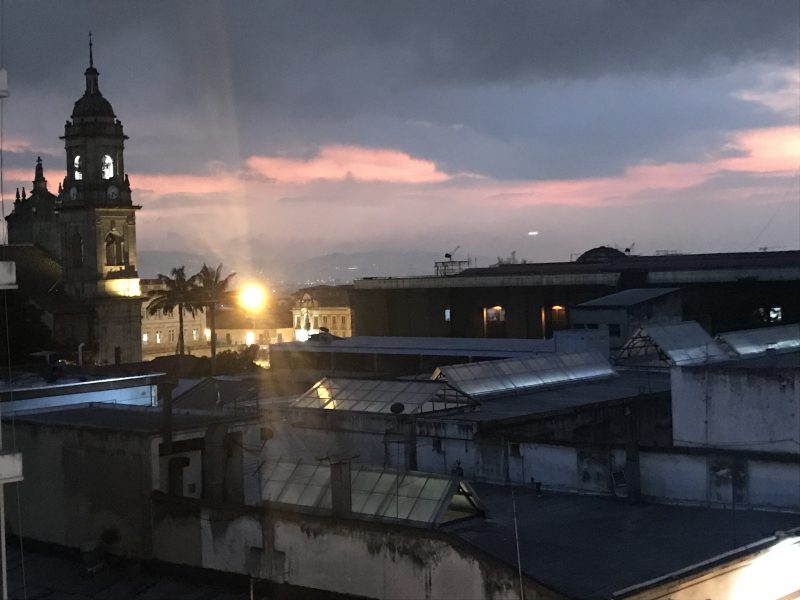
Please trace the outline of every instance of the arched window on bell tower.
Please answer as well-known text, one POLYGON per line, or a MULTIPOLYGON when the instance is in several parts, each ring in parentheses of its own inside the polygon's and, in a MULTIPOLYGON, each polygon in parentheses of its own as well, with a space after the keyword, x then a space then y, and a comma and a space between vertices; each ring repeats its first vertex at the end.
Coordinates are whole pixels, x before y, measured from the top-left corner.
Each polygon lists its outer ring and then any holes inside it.
POLYGON ((101 175, 102 179, 109 179, 113 178, 114 174, 114 164, 112 158, 108 155, 103 155, 101 163, 101 175))
POLYGON ((74 180, 82 180, 83 178, 82 170, 81 155, 76 155, 73 162, 74 172, 73 176, 74 180))
POLYGON ((106 266, 120 266, 125 265, 124 242, 124 236, 116 228, 113 220, 110 229, 105 238, 106 252, 106 266))

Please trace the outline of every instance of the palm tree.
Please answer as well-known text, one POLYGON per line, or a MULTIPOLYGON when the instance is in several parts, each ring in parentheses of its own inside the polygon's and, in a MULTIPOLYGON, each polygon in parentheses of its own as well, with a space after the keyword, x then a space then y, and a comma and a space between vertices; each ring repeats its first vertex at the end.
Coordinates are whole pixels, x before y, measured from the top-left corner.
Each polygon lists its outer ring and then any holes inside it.
POLYGON ((184 311, 194 316, 198 310, 202 310, 202 305, 198 302, 196 289, 191 280, 187 280, 185 273, 185 266, 171 269, 170 276, 158 274, 158 278, 162 285, 162 289, 153 290, 148 293, 152 299, 147 308, 148 314, 154 315, 160 312, 171 316, 177 307, 179 319, 178 354, 183 356, 185 347, 184 340, 184 311))
POLYGON ((189 280, 195 287, 196 301, 207 310, 207 320, 210 331, 210 336, 212 367, 212 375, 216 369, 216 308, 222 302, 228 299, 230 292, 227 287, 236 273, 231 273, 222 279, 222 264, 215 268, 210 268, 204 263, 202 269, 189 280))

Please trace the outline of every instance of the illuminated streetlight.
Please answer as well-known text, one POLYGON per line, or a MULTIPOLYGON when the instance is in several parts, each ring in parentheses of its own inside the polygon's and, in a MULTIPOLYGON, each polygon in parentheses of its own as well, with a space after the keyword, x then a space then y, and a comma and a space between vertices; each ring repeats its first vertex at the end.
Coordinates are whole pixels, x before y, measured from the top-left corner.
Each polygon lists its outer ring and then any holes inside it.
POLYGON ((243 309, 252 314, 256 314, 263 310, 267 300, 267 291, 261 286, 254 283, 248 283, 241 288, 238 295, 238 300, 239 304, 243 309))
POLYGON ((253 326, 252 331, 245 332, 245 342, 248 347, 255 343, 256 321, 256 315, 261 312, 266 304, 267 298, 267 293, 264 287, 255 283, 246 283, 240 290, 238 296, 238 302, 241 307, 250 314, 253 320, 253 326))

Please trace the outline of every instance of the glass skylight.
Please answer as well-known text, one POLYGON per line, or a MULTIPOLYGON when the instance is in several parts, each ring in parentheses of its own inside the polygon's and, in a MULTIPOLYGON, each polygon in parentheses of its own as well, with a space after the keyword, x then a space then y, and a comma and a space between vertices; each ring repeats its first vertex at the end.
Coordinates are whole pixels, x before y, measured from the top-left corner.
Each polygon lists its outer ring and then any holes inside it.
MULTIPOLYGON (((442 475, 411 471, 401 472, 363 465, 355 465, 351 466, 351 491, 352 513, 360 517, 384 520, 409 522, 431 526, 479 512, 480 508, 476 495, 467 482, 442 475)), ((267 503, 288 505, 321 511, 331 511, 331 501, 330 464, 323 462, 312 464, 275 461, 266 463, 262 472, 262 500, 267 503)))
POLYGON ((302 395, 293 403, 294 407, 374 413, 392 413, 392 405, 402 404, 404 410, 397 414, 409 414, 426 413, 475 405, 475 401, 443 382, 424 380, 375 380, 326 377, 302 395))
POLYGON ((439 367, 433 377, 444 377, 453 387, 475 398, 484 395, 504 394, 530 390, 534 388, 565 383, 612 377, 616 373, 605 357, 600 352, 585 352, 572 354, 551 354, 532 357, 497 360, 439 367))

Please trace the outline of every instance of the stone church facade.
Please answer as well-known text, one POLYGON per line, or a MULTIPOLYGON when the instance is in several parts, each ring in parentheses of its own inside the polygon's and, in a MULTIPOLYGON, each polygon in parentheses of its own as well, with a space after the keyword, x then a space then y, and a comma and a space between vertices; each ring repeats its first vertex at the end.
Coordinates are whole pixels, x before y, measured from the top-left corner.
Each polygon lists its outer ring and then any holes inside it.
POLYGON ((82 97, 77 100, 62 135, 66 156, 66 174, 55 195, 49 191, 41 159, 37 160, 31 194, 18 193, 13 212, 7 217, 9 244, 4 253, 17 260, 21 291, 44 310, 55 341, 68 355, 80 355, 83 360, 104 364, 141 361, 141 295, 137 268, 135 212, 142 207, 133 204, 130 185, 124 166, 124 143, 127 137, 110 104, 99 91, 99 73, 93 64, 90 46, 90 63, 85 72, 86 89, 82 97), (37 288, 34 281, 46 263, 53 279, 56 264, 60 275, 48 290, 37 288))

